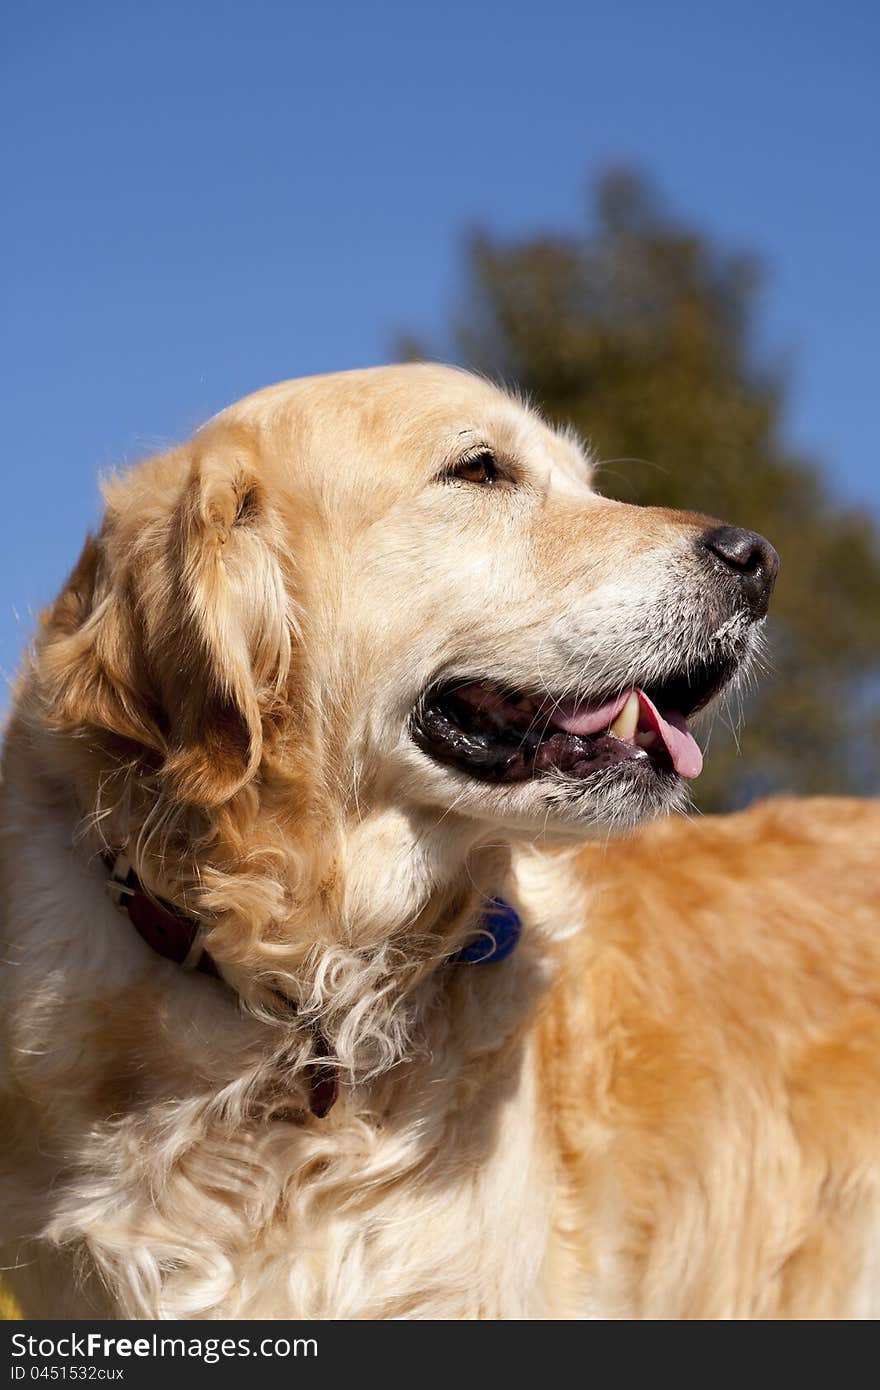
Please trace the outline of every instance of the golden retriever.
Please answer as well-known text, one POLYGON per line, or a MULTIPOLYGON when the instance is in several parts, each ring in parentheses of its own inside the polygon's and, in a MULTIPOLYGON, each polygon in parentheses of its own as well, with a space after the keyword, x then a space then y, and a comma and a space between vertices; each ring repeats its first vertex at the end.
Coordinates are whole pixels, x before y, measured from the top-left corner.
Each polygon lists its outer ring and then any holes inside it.
POLYGON ((584 450, 497 388, 455 369, 412 365, 295 381, 258 393, 214 418, 192 441, 109 482, 103 525, 47 614, 18 686, 5 749, 2 819, 3 988, 2 1193, 6 1275, 26 1315, 62 1318, 746 1318, 876 1316, 880 1302, 880 814, 859 802, 772 802, 731 818, 672 818, 625 836, 643 819, 680 808, 701 756, 687 721, 749 664, 768 604, 777 558, 764 538, 697 515, 623 505, 596 494, 584 450))

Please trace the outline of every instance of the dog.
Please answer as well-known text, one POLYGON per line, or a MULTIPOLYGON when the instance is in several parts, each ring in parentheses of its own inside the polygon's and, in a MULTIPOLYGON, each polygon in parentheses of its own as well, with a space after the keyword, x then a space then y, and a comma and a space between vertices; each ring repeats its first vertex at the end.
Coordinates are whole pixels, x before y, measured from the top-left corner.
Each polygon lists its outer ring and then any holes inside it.
POLYGON ((3 1026, 2 1215, 6 1278, 25 1316, 62 1318, 551 1319, 866 1317, 878 1314, 880 1139, 880 814, 868 802, 775 800, 728 818, 678 816, 702 759, 689 722, 750 666, 760 640, 778 560, 766 539, 700 515, 624 505, 594 491, 588 452, 501 389, 455 368, 409 364, 274 385, 221 413, 185 444, 108 481, 103 521, 42 624, 18 683, 5 743, 2 796, 3 1026))

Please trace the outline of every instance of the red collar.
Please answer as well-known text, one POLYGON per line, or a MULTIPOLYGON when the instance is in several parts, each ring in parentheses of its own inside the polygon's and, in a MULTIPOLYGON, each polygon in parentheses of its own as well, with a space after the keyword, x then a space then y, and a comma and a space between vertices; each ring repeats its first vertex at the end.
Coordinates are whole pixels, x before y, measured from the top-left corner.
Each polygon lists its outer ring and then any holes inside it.
MULTIPOLYGON (((111 874, 107 886, 117 908, 126 913, 140 936, 155 953, 189 970, 195 970, 214 977, 226 984, 214 960, 200 943, 200 923, 178 911, 174 906, 158 898, 148 895, 124 854, 107 853, 102 857, 111 874)), ((308 1066, 310 1111, 320 1119, 328 1114, 338 1096, 338 1081, 335 1069, 316 1061, 308 1066)), ((315 1032, 314 1050, 320 1058, 329 1056, 329 1047, 322 1033, 315 1032)))

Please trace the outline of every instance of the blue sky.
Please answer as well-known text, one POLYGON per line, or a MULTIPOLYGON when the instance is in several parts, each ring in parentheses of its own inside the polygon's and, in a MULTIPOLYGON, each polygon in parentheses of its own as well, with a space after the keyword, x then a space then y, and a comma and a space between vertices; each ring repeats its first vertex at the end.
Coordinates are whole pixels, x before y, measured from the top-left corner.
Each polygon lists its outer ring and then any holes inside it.
POLYGON ((36 609, 53 595, 98 513, 96 475, 181 437, 224 404, 274 379, 388 360, 399 329, 439 340, 460 281, 460 234, 478 223, 507 234, 580 225, 590 176, 611 163, 630 163, 654 175, 673 212, 701 223, 725 245, 759 251, 770 273, 759 324, 763 351, 791 374, 787 438, 822 461, 843 497, 880 509, 875 416, 878 376, 880 201, 877 176, 877 6, 865 2, 694 4, 641 0, 589 3, 324 6, 279 3, 22 3, 5 7, 0 99, 6 213, 0 227, 3 284, 2 395, 5 499, 0 566, 0 672, 11 674, 36 609))

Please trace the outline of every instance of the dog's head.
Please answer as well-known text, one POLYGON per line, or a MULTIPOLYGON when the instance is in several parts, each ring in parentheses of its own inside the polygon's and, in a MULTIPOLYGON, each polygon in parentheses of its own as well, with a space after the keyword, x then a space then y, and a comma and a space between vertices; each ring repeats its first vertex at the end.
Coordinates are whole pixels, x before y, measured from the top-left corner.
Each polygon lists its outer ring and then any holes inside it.
MULTIPOLYGON (((88 809, 108 835, 147 849, 174 836, 177 853, 162 855, 162 888, 174 894, 178 870, 220 923, 234 896, 239 921, 224 953, 243 962, 255 940, 289 959, 297 906, 309 900, 308 946, 333 939, 340 827, 362 825, 381 807, 419 827, 408 842, 430 859, 428 828, 466 825, 471 838, 491 827, 585 835, 593 828, 631 823, 680 801, 684 779, 697 774, 701 756, 687 723, 746 663, 767 607, 778 561, 767 541, 700 516, 619 504, 594 492, 589 460, 574 441, 495 388, 461 371, 412 365, 303 380, 261 392, 218 416, 187 446, 141 465, 109 486, 105 522, 43 626, 34 685, 41 722, 64 736, 88 809), (319 903, 329 904, 320 927, 313 925, 319 903)), ((347 931, 376 944, 383 936, 383 914, 363 909, 366 938, 352 924, 371 889, 360 866, 347 875, 347 931)), ((384 900, 408 901, 410 922, 422 908, 411 864, 384 869, 384 900)), ((398 854, 387 824, 367 856, 375 864, 398 854)))

